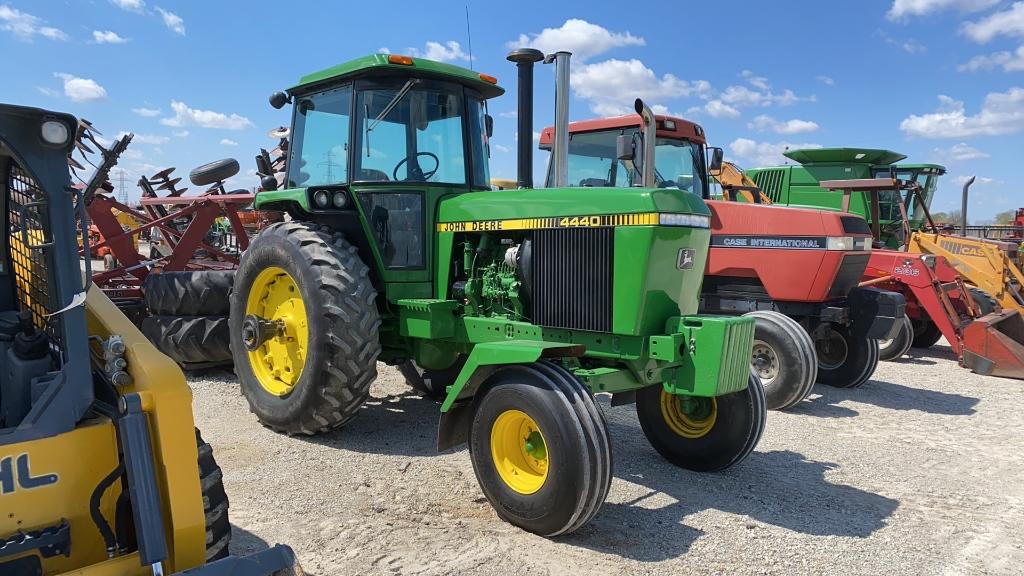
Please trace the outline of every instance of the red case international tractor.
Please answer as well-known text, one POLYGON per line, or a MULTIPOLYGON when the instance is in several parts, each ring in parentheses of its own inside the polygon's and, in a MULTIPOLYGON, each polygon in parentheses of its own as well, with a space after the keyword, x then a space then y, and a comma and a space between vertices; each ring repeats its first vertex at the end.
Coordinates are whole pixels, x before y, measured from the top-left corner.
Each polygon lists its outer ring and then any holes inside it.
MULTIPOLYGON (((270 98, 273 106, 293 105, 290 147, 283 186, 270 174, 255 199, 256 208, 288 211, 292 219, 261 230, 242 255, 231 296, 232 351, 241 389, 260 422, 288 434, 318 434, 340 427, 358 414, 381 361, 455 374, 445 387, 412 378, 413 383, 442 398, 438 448, 467 445, 481 490, 501 518, 546 537, 569 533, 586 524, 600 509, 613 478, 609 432, 594 393, 612 393, 615 400, 635 400, 640 424, 655 450, 680 467, 707 471, 728 468, 749 455, 763 431, 766 414, 762 384, 750 371, 748 357, 755 330, 751 319, 696 314, 708 245, 710 213, 699 196, 675 189, 532 190, 532 67, 545 56, 532 48, 510 53, 519 70, 519 189, 496 191, 489 187, 487 100, 503 94, 494 77, 457 66, 394 54, 369 55, 304 77, 297 85, 270 98)), ((556 65, 558 109, 568 114, 568 52, 551 56, 556 65)))
MULTIPOLYGON (((751 315, 757 320, 752 362, 764 385, 770 408, 781 409, 798 404, 809 392, 815 381, 838 387, 857 387, 869 379, 879 360, 878 340, 889 338, 904 316, 904 299, 895 293, 857 287, 871 254, 871 233, 863 218, 824 211, 760 205, 761 196, 753 190, 734 190, 749 193, 755 203, 709 200, 709 177, 705 165, 705 135, 701 126, 680 118, 650 114, 649 110, 638 108, 638 114, 570 123, 569 166, 570 186, 588 187, 648 185, 641 175, 647 158, 655 154, 653 185, 662 188, 679 188, 704 197, 712 215, 712 236, 702 293, 701 310, 706 313, 751 315)), ((550 149, 554 130, 548 127, 541 132, 540 148, 550 149)), ((717 169, 722 152, 716 150, 711 169, 717 169)))

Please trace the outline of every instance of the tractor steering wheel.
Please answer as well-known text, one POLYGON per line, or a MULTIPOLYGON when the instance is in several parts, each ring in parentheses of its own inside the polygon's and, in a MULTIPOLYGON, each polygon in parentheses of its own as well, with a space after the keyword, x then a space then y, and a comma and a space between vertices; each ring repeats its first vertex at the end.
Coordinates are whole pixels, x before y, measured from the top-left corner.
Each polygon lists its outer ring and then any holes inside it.
POLYGON ((418 152, 412 157, 407 157, 398 162, 392 172, 393 180, 399 181, 397 174, 401 166, 409 162, 410 158, 418 159, 415 163, 411 163, 407 176, 406 181, 427 181, 437 172, 440 163, 438 157, 434 154, 430 152, 418 152), (435 166, 432 170, 425 172, 419 167, 418 158, 421 156, 426 156, 432 158, 435 162, 435 166))

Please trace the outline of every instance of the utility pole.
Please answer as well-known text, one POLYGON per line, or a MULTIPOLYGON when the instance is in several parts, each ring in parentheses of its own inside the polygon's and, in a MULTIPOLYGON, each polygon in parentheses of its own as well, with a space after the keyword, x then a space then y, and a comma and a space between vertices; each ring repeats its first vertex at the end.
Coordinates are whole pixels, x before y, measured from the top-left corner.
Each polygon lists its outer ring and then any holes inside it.
POLYGON ((334 161, 334 155, 332 150, 328 150, 325 154, 326 160, 317 165, 326 166, 326 181, 329 185, 335 183, 333 172, 334 167, 339 166, 334 161))
POLYGON ((125 186, 125 172, 122 168, 118 173, 119 182, 118 189, 120 193, 122 203, 127 205, 127 190, 125 186))

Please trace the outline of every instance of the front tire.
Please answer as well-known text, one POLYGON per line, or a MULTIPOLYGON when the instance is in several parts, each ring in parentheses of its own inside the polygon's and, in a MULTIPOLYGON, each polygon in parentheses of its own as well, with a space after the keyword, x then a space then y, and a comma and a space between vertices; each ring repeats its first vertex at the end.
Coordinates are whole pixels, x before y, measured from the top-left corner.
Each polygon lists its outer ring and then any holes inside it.
POLYGON ((710 398, 676 396, 665 391, 661 385, 649 386, 637 392, 636 410, 642 430, 655 450, 671 463, 682 468, 703 472, 724 470, 744 460, 753 450, 762 436, 767 418, 766 401, 760 378, 751 370, 746 389, 726 395, 710 398))
POLYGON ((968 289, 969 294, 975 304, 979 309, 981 317, 996 311, 999 309, 999 305, 995 298, 988 293, 976 287, 970 286, 968 289))
POLYGON ((356 248, 328 229, 308 223, 293 221, 271 225, 257 236, 243 254, 231 296, 231 349, 243 394, 260 422, 271 429, 291 435, 313 435, 337 428, 353 418, 369 394, 369 387, 376 377, 376 361, 381 349, 378 334, 380 321, 368 268, 360 259, 356 248))
POLYGON ((913 343, 913 327, 909 318, 904 316, 900 322, 900 325, 897 333, 892 339, 879 341, 879 357, 881 361, 888 361, 897 360, 903 357, 910 349, 913 343))
POLYGON ((423 369, 410 359, 398 365, 399 370, 403 375, 410 386, 428 398, 439 400, 443 399, 447 392, 447 387, 453 385, 466 361, 466 356, 459 356, 455 363, 445 369, 423 369))
POLYGON ((922 316, 916 320, 912 320, 913 334, 912 347, 925 349, 930 347, 937 343, 943 336, 937 325, 922 311, 922 316))
POLYGON ((196 428, 195 432, 198 452, 198 464, 201 489, 203 500, 206 531, 206 562, 212 562, 228 556, 231 536, 231 527, 228 517, 229 501, 224 488, 222 472, 214 458, 212 446, 202 439, 200 431, 196 428))
POLYGON ((817 361, 812 340, 805 330, 793 319, 780 313, 772 311, 759 311, 745 314, 754 318, 756 323, 751 365, 761 382, 766 396, 768 410, 781 410, 799 404, 810 392, 817 377, 817 361))
POLYGON ((815 340, 815 347, 818 359, 818 383, 840 388, 856 388, 867 382, 875 370, 879 361, 879 344, 877 340, 853 336, 846 326, 831 325, 826 328, 825 336, 815 340))
POLYGON ((586 524, 601 508, 611 484, 612 464, 607 425, 590 392, 577 378, 560 366, 548 361, 522 365, 511 365, 498 370, 477 396, 469 439, 471 460, 480 487, 498 515, 506 521, 523 529, 547 537, 571 533, 586 524))

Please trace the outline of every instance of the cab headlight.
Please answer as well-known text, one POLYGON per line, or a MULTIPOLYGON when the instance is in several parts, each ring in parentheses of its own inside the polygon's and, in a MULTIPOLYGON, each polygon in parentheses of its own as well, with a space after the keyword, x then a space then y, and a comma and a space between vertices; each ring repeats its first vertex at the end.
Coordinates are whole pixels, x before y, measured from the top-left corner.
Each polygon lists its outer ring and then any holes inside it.
POLYGON ((315 204, 318 208, 322 209, 327 208, 331 200, 331 199, 327 191, 323 190, 319 190, 314 193, 313 198, 315 204))
POLYGON ((659 213, 659 224, 663 226, 674 226, 698 228, 709 228, 710 219, 709 216, 696 214, 659 213))
POLYGON ((338 191, 333 194, 332 201, 334 208, 340 209, 344 208, 347 204, 348 200, 347 196, 343 191, 338 191))
POLYGON ((41 136, 44 142, 52 145, 59 146, 66 144, 69 141, 70 131, 65 123, 55 120, 46 120, 41 125, 41 136))
POLYGON ((854 249, 854 241, 853 237, 843 236, 845 237, 830 237, 826 238, 826 250, 843 251, 850 251, 854 249))

